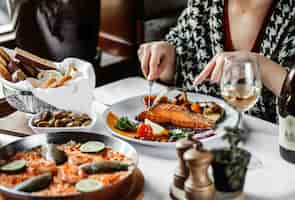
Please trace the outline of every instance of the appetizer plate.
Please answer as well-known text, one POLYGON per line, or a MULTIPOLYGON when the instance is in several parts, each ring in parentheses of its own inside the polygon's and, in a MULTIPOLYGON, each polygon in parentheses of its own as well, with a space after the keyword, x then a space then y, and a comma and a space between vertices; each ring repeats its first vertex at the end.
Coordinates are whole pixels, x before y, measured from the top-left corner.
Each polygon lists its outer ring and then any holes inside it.
POLYGON ((90 118, 91 118, 91 122, 88 126, 70 127, 39 127, 33 126, 33 122, 34 120, 40 113, 37 114, 32 116, 28 121, 28 126, 32 129, 34 133, 38 134, 47 133, 65 132, 84 132, 89 131, 95 126, 97 119, 97 115, 98 114, 94 113, 89 114, 90 118))
MULTIPOLYGON (((128 137, 117 133, 112 130, 109 126, 107 122, 107 117, 110 112, 114 113, 116 116, 121 117, 125 116, 134 121, 136 116, 145 109, 143 100, 144 96, 139 96, 126 99, 114 104, 103 113, 103 117, 104 123, 109 132, 118 137, 125 140, 136 143, 150 146, 167 147, 175 147, 175 142, 163 142, 142 140, 128 137)), ((216 133, 218 134, 201 140, 204 143, 214 140, 223 136, 224 134, 223 128, 227 126, 233 126, 237 122, 238 118, 238 113, 230 106, 221 99, 209 96, 196 93, 187 93, 189 101, 196 102, 196 101, 201 102, 214 102, 224 108, 225 112, 225 118, 221 122, 217 124, 216 133)), ((165 95, 172 99, 180 93, 180 92, 176 90, 175 91, 171 91, 165 95)))

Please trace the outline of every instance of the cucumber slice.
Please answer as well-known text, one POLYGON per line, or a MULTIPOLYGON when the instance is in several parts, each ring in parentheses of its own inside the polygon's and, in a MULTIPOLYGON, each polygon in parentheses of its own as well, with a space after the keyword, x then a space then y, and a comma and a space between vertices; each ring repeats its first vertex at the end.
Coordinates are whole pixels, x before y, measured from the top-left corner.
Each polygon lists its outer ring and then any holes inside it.
POLYGON ((38 176, 33 177, 19 184, 14 188, 15 190, 25 192, 30 192, 28 193, 39 191, 48 187, 50 184, 53 178, 52 173, 48 172, 38 176))
POLYGON ((10 172, 10 173, 14 172, 18 172, 22 170, 26 167, 26 162, 27 164, 26 160, 17 160, 13 161, 9 163, 2 166, 1 166, 0 170, 4 172, 10 172))
POLYGON ((90 141, 86 143, 82 145, 81 144, 80 151, 83 153, 97 153, 103 151, 105 148, 105 144, 101 142, 95 141, 90 141))
POLYGON ((77 183, 76 183, 75 187, 77 191, 82 192, 91 192, 101 189, 103 187, 102 183, 94 179, 83 179, 81 180, 77 183))

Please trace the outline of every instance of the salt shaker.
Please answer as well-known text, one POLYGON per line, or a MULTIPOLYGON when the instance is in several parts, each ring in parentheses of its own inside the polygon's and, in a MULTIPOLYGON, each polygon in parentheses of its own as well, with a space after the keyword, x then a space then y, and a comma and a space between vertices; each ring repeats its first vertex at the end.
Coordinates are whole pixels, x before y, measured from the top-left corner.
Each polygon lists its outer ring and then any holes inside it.
POLYGON ((189 176, 184 185, 185 195, 185 199, 188 200, 213 200, 215 196, 215 190, 214 185, 210 179, 208 173, 208 169, 213 159, 213 155, 208 151, 204 150, 201 148, 197 148, 195 144, 195 148, 190 149, 184 153, 183 158, 185 161, 189 170, 189 176))

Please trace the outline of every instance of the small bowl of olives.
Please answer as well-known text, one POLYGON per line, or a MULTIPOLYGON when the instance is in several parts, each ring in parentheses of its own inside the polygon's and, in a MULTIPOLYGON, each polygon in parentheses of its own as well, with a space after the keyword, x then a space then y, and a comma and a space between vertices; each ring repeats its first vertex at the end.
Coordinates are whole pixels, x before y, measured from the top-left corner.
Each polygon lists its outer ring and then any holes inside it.
POLYGON ((44 133, 61 132, 84 131, 88 131, 94 126, 96 121, 96 117, 95 114, 90 115, 85 113, 78 113, 70 111, 46 111, 37 114, 32 117, 29 121, 29 127, 36 133, 44 133))

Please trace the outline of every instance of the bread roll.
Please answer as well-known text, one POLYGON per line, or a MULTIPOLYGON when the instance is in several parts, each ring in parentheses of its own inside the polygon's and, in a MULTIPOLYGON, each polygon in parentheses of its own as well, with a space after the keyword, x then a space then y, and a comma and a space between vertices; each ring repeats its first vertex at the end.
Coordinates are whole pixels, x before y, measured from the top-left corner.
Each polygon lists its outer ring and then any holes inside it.
POLYGON ((57 82, 57 83, 56 87, 60 87, 65 85, 68 81, 72 80, 72 77, 70 76, 66 76, 68 75, 65 76, 57 82))
POLYGON ((2 48, 0 48, 0 57, 1 57, 7 62, 5 63, 9 63, 12 59, 11 58, 6 51, 2 48))
POLYGON ((16 70, 12 75, 12 82, 16 82, 14 83, 25 80, 26 78, 26 76, 24 72, 20 69, 16 70))
POLYGON ((5 79, 9 81, 11 81, 12 78, 11 75, 6 67, 6 66, 1 63, 0 64, 0 75, 5 79))

